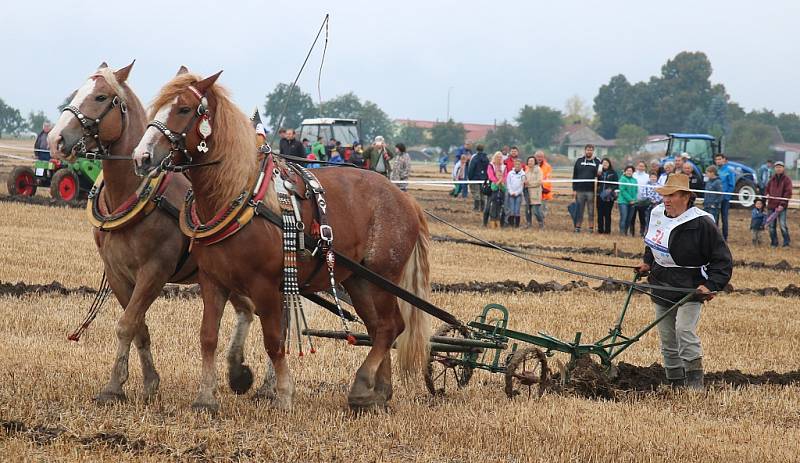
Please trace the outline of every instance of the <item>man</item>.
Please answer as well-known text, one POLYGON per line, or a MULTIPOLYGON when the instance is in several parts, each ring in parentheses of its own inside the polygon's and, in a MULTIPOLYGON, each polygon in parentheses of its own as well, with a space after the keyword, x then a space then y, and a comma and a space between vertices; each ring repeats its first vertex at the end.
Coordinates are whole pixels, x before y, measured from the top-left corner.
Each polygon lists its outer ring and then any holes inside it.
POLYGON ((279 136, 279 152, 282 154, 288 153, 288 142, 286 136, 286 132, 288 131, 284 128, 280 128, 278 132, 279 136))
POLYGON ((509 155, 510 149, 509 145, 505 145, 501 148, 502 158, 505 163, 505 161, 509 155))
MULTIPOLYGON (((285 133, 285 152, 283 146, 281 149, 281 154, 303 158, 306 158, 306 153, 305 148, 302 143, 295 138, 296 134, 294 129, 287 129, 285 133)), ((284 140, 280 143, 284 144, 284 140)))
POLYGON ((51 157, 50 155, 49 144, 47 140, 48 135, 51 129, 51 124, 48 122, 44 122, 41 131, 38 135, 35 142, 34 147, 34 157, 39 160, 49 161, 51 157))
POLYGON ((792 181, 785 173, 785 167, 783 161, 778 161, 774 163, 774 174, 767 183, 765 189, 765 193, 767 200, 767 206, 769 217, 773 219, 769 223, 769 233, 772 247, 777 247, 778 243, 776 225, 780 224, 781 233, 783 240, 783 246, 787 248, 790 244, 790 239, 787 222, 788 199, 792 197, 792 181))
POLYGON ((302 144, 306 155, 311 154, 311 146, 309 141, 307 138, 303 138, 302 140, 302 144))
POLYGON ((326 148, 323 142, 323 136, 317 136, 316 141, 311 148, 311 152, 317 160, 327 160, 327 155, 326 148))
POLYGON ((458 162, 461 157, 462 156, 468 153, 471 159, 472 153, 472 144, 471 142, 467 142, 464 146, 460 147, 456 152, 455 157, 455 161, 458 162))
POLYGON ((688 153, 683 153, 675 157, 674 162, 674 167, 673 172, 676 173, 682 173, 682 166, 685 160, 690 158, 689 157, 688 153))
POLYGON ((544 151, 539 150, 535 153, 535 157, 539 165, 542 172, 543 181, 542 186, 542 197, 543 201, 542 206, 543 211, 546 215, 547 207, 547 202, 553 199, 552 183, 550 181, 553 169, 546 159, 544 151))
MULTIPOLYGON (((704 181, 702 176, 698 174, 691 162, 685 161, 682 166, 682 173, 689 177, 689 185, 690 189, 695 190, 700 190, 704 189, 704 181)), ((701 195, 700 193, 696 193, 697 197, 701 195)))
POLYGON ((774 173, 773 160, 770 159, 760 166, 757 171, 756 181, 759 189, 759 194, 765 194, 766 185, 769 181, 774 173))
MULTIPOLYGON (((459 182, 467 180, 468 169, 468 165, 471 159, 471 155, 469 152, 465 151, 457 161, 454 167, 452 176, 454 181, 459 182)), ((458 183, 454 189, 455 195, 454 193, 455 198, 460 196, 466 199, 468 195, 468 184, 458 183)))
POLYGON ((715 292, 723 290, 731 279, 733 268, 732 254, 709 214, 689 204, 693 195, 689 190, 688 177, 681 173, 675 173, 668 178, 664 186, 655 191, 663 197, 663 203, 652 210, 650 221, 650 226, 644 240, 646 246, 643 261, 637 271, 642 274, 649 274, 648 282, 653 285, 673 287, 695 292, 695 297, 676 309, 669 309, 688 293, 657 289, 653 290, 651 296, 657 318, 665 317, 657 324, 666 377, 672 387, 685 387, 697 391, 704 391, 703 351, 697 331, 703 302, 713 299, 715 292))
MULTIPOLYGON (((489 163, 488 155, 484 152, 485 146, 479 143, 476 147, 477 151, 468 164, 467 176, 468 180, 485 182, 488 178, 486 170, 489 163)), ((481 191, 482 183, 469 184, 469 188, 473 199, 474 206, 474 210, 481 212, 485 209, 485 198, 481 191)))
POLYGON ((595 186, 597 177, 601 167, 601 162, 594 157, 594 145, 588 143, 584 149, 585 153, 583 157, 577 159, 574 165, 572 179, 573 199, 577 206, 574 223, 575 233, 580 233, 582 225, 584 210, 587 210, 589 222, 589 232, 593 234, 595 219, 595 186), (575 180, 584 180, 577 182, 575 180))
MULTIPOLYGON (((723 193, 733 193, 735 189, 736 175, 732 168, 727 163, 727 157, 722 153, 717 153, 714 159, 718 169, 718 175, 722 184, 723 189, 723 193)), ((730 194, 724 194, 720 206, 720 220, 722 227, 722 233, 725 240, 728 240, 728 220, 731 196, 730 194)))
POLYGON ((383 136, 376 136, 373 143, 364 153, 364 157, 367 168, 383 175, 388 178, 391 178, 391 166, 389 161, 393 158, 393 154, 387 147, 383 136))
POLYGON ((521 160, 519 156, 519 150, 517 146, 512 146, 508 155, 504 160, 506 167, 506 172, 511 172, 514 168, 516 160, 521 160))

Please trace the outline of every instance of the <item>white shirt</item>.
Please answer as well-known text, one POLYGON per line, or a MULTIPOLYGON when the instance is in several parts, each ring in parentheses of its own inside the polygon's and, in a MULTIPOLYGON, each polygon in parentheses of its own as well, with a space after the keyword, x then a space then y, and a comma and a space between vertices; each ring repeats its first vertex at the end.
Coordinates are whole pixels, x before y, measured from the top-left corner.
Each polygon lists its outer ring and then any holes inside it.
POLYGON ((523 170, 517 171, 513 170, 509 172, 506 178, 506 183, 507 191, 510 195, 514 195, 514 196, 522 194, 526 177, 523 170))
POLYGON ((645 171, 636 171, 633 173, 633 177, 637 182, 638 186, 637 197, 640 200, 645 199, 646 187, 649 181, 649 174, 645 171))

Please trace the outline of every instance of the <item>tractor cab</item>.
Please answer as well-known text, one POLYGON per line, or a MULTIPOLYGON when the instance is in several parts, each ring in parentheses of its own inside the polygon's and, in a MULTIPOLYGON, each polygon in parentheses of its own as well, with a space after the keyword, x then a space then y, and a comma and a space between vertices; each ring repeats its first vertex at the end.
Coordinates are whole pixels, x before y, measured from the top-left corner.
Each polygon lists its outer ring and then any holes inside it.
POLYGON ((362 142, 359 119, 329 118, 315 118, 303 120, 299 129, 299 139, 307 138, 309 142, 314 143, 318 136, 322 137, 323 143, 327 144, 332 138, 340 142, 343 148, 352 148, 354 142, 362 142))
MULTIPOLYGON (((707 134, 669 133, 667 141, 666 158, 662 162, 672 161, 683 153, 687 153, 697 174, 703 177, 706 167, 714 164, 714 154, 722 152, 722 140, 707 134)), ((736 195, 732 199, 745 207, 751 207, 756 197, 755 170, 745 164, 729 160, 727 165, 734 170, 736 177, 735 191, 736 195)))

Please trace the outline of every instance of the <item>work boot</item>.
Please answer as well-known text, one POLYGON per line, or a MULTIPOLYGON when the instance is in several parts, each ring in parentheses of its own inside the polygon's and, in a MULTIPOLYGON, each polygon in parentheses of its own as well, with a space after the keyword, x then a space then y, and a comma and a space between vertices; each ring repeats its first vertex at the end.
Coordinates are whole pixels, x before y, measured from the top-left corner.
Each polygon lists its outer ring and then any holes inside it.
POLYGON ((684 362, 686 374, 686 384, 688 389, 701 392, 705 390, 704 383, 704 372, 701 358, 688 362, 684 362))
POLYGON ((686 387, 686 377, 684 369, 681 367, 676 368, 665 368, 667 383, 674 389, 680 389, 686 387))

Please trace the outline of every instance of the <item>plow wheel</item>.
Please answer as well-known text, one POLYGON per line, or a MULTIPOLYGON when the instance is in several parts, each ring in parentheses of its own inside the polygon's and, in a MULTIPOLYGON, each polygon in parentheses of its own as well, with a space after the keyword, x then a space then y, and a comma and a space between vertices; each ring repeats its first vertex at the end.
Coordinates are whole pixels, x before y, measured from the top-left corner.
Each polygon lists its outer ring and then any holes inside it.
POLYGON ((66 168, 59 170, 53 175, 51 182, 51 196, 56 199, 69 202, 77 199, 80 191, 80 188, 77 176, 70 170, 66 168))
POLYGON ((548 384, 550 372, 547 365, 547 361, 545 355, 540 349, 533 347, 525 347, 516 351, 506 365, 505 386, 505 392, 510 399, 520 395, 526 394, 529 399, 532 395, 541 396, 548 384))
MULTIPOLYGON (((471 363, 475 360, 477 354, 462 352, 441 352, 431 351, 427 367, 424 374, 424 382, 429 392, 435 396, 440 396, 445 394, 448 388, 460 389, 468 384, 474 371, 471 363)), ((443 336, 458 339, 465 339, 470 338, 469 330, 464 327, 457 327, 449 324, 441 327, 436 331, 435 336, 443 336)))
POLYGON ((7 187, 9 195, 14 196, 32 196, 36 194, 37 185, 33 170, 27 167, 15 167, 7 179, 7 187))

